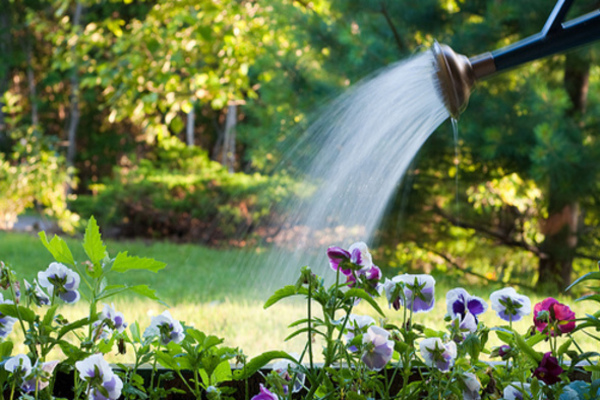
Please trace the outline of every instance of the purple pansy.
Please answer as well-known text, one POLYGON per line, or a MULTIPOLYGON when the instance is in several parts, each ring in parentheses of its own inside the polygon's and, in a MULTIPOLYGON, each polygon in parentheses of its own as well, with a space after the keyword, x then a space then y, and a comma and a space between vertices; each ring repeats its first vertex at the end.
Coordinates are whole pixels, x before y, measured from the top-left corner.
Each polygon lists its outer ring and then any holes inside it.
POLYGON ((449 291, 446 296, 447 312, 453 320, 458 319, 461 328, 473 332, 476 330, 478 322, 478 316, 487 310, 488 305, 484 300, 476 296, 472 296, 464 288, 456 288, 449 291))
POLYGON ((551 385, 560 381, 560 374, 564 372, 563 368, 560 366, 556 357, 552 356, 551 352, 546 352, 538 367, 534 370, 533 375, 547 384, 551 385))
POLYGON ((531 304, 530 299, 526 296, 518 294, 513 287, 507 287, 494 292, 490 296, 490 300, 492 304, 492 308, 500 318, 508 322, 521 320, 525 316, 531 314, 531 304))
POLYGON ((98 315, 98 320, 94 322, 93 327, 95 332, 94 335, 95 339, 109 339, 112 335, 114 329, 121 333, 126 329, 127 325, 121 312, 116 312, 114 309, 114 305, 110 306, 104 303, 104 308, 98 315))
POLYGON ((378 371, 384 368, 387 363, 391 360, 394 349, 394 345, 393 341, 389 339, 390 333, 382 328, 375 326, 370 326, 367 331, 363 336, 363 345, 365 349, 361 359, 368 369, 374 371, 378 371))
POLYGON ((112 370, 107 361, 105 361, 101 354, 94 354, 81 361, 75 362, 75 367, 79 372, 80 378, 87 382, 88 386, 89 400, 116 400, 120 397, 123 386, 123 382, 112 370), (108 397, 104 396, 108 393, 108 397))
POLYGON ((361 270, 366 271, 370 270, 373 265, 371 253, 370 255, 367 245, 363 242, 357 242, 352 244, 348 250, 335 246, 328 248, 327 253, 331 268, 335 271, 339 271, 348 276, 352 275, 352 270, 361 270))
MULTIPOLYGON (((370 325, 375 325, 375 321, 372 317, 364 315, 365 316, 350 314, 349 317, 346 329, 347 329, 347 333, 345 334, 345 338, 348 343, 357 335, 363 334, 370 325)), ((348 350, 355 353, 358 349, 353 345, 348 347, 348 350)))
POLYGON ((81 298, 78 290, 80 282, 80 278, 78 274, 61 263, 53 262, 49 266, 45 271, 38 272, 38 279, 39 285, 48 290, 50 295, 56 294, 60 298, 67 303, 75 303, 81 298))
POLYGON ((427 312, 433 309, 435 301, 435 280, 431 275, 423 274, 414 275, 408 274, 404 274, 390 279, 386 279, 383 285, 389 305, 397 310, 402 306, 404 306, 415 313, 427 312))
POLYGON ((251 398, 251 400, 278 400, 278 399, 277 395, 276 395, 270 391, 261 383, 260 385, 260 389, 259 393, 251 398))
POLYGON ((445 344, 439 337, 425 338, 420 343, 420 352, 426 365, 436 368, 442 372, 448 372, 453 365, 457 355, 457 350, 456 343, 452 341, 445 344))
POLYGON ((185 337, 184 331, 181 323, 173 318, 168 310, 165 310, 160 316, 152 317, 150 326, 145 331, 143 335, 145 337, 160 337, 160 344, 166 345, 172 341, 179 344, 185 337))

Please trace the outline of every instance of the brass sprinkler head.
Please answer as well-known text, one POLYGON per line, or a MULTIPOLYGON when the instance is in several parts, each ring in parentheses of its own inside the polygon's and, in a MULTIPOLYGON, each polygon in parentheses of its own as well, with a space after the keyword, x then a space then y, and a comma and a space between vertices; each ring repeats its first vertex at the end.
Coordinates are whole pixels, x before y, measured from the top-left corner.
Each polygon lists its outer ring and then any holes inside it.
POLYGON ((456 53, 448 46, 435 42, 432 49, 434 53, 436 62, 436 73, 439 83, 439 92, 452 118, 458 119, 459 115, 467 106, 472 87, 477 79, 487 76, 496 71, 493 58, 489 52, 471 60, 465 56, 456 53))

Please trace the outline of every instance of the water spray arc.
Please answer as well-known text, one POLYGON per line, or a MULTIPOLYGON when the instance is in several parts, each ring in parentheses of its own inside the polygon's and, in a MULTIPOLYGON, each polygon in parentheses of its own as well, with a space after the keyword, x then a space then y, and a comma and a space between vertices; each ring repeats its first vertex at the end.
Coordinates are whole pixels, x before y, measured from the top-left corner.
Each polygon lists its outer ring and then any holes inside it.
POLYGON ((565 17, 574 0, 559 0, 556 4, 542 30, 538 33, 506 47, 470 58, 456 53, 449 46, 436 43, 433 48, 437 66, 436 71, 440 86, 440 93, 448 110, 453 118, 458 118, 459 114, 466 108, 472 87, 476 81, 497 73, 531 61, 587 44, 600 39, 600 9, 564 23, 565 17))

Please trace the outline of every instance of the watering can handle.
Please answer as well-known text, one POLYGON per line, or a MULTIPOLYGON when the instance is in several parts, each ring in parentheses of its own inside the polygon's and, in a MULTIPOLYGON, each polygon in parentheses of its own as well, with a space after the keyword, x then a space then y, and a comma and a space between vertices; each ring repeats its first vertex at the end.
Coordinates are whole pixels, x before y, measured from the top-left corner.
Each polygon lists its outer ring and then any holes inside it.
POLYGON ((566 15, 574 0, 558 0, 541 32, 501 49, 479 55, 469 59, 473 68, 476 79, 480 79, 497 72, 505 70, 522 64, 531 61, 587 44, 600 39, 600 9, 567 22, 563 22, 566 15))

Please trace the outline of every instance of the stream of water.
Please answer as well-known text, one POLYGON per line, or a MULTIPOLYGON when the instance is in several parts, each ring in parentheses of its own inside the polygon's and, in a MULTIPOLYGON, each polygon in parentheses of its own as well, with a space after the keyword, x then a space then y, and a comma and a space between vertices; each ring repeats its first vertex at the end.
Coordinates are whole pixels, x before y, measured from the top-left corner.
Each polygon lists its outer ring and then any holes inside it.
POLYGON ((300 266, 309 265, 319 275, 330 275, 325 253, 326 248, 333 245, 346 247, 358 239, 370 244, 389 202, 410 163, 429 136, 449 115, 439 94, 433 53, 428 51, 389 67, 357 84, 327 107, 289 155, 290 160, 302 157, 301 173, 316 189, 316 193, 303 199, 296 199, 282 206, 289 216, 283 225, 283 232, 287 234, 288 250, 274 251, 269 263, 246 284, 257 285, 267 293, 296 279, 300 266))

